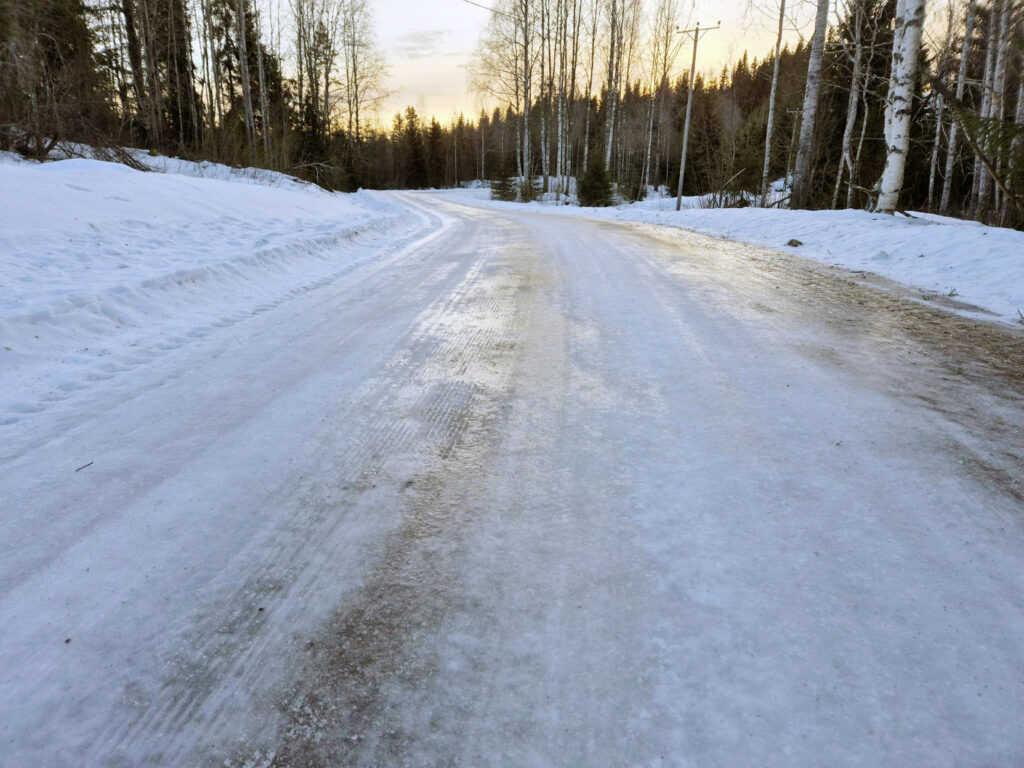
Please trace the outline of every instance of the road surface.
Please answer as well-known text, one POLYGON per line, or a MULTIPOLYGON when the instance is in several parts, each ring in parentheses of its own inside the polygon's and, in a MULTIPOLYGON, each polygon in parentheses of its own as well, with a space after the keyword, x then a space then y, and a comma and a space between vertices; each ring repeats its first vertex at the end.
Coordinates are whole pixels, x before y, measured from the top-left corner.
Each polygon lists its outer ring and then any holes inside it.
POLYGON ((140 365, 91 384, 73 407, 42 412, 6 429, 0 470, 8 532, 0 544, 0 760, 4 766, 883 766, 1004 766, 1024 764, 1024 339, 1020 332, 965 320, 863 277, 718 239, 640 226, 482 209, 443 195, 404 194, 427 223, 401 245, 358 269, 237 317, 173 350, 139 350, 140 365))

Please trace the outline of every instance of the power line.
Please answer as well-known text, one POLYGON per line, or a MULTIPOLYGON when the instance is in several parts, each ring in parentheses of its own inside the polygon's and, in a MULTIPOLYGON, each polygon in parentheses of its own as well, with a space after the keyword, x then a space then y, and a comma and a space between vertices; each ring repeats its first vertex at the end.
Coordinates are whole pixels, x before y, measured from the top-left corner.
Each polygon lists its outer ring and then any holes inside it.
POLYGON ((463 0, 461 1, 476 7, 490 12, 496 14, 508 17, 508 18, 515 18, 507 13, 503 11, 490 7, 484 5, 473 1, 474 0, 463 0))

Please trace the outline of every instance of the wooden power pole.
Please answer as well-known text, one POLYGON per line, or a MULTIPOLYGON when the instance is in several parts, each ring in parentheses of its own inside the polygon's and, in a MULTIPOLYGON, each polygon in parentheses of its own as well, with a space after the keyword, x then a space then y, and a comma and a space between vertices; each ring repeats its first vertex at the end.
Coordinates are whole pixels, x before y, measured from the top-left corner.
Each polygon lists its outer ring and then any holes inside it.
POLYGON ((720 20, 716 26, 703 29, 701 29, 699 22, 694 29, 677 31, 693 38, 693 49, 686 110, 684 124, 680 168, 677 192, 676 211, 680 211, 685 170, 687 157, 688 137, 690 125, 694 92, 695 76, 698 42, 702 36, 721 27, 720 20))

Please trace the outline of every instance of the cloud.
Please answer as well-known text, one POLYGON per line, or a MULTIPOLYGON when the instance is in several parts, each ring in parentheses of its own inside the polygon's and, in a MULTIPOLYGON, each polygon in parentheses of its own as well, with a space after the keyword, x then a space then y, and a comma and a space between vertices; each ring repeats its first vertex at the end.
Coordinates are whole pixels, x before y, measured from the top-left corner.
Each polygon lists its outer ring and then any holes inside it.
POLYGON ((442 29, 416 31, 403 35, 396 40, 394 47, 395 52, 400 58, 419 59, 440 55, 441 44, 449 34, 450 30, 442 29))

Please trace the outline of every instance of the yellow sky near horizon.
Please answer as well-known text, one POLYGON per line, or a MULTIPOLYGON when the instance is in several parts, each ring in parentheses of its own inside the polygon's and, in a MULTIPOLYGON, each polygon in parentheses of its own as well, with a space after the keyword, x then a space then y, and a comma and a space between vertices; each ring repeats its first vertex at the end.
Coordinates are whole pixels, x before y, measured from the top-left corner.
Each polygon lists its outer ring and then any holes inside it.
MULTIPOLYGON (((467 71, 475 46, 488 17, 487 11, 459 0, 373 0, 379 40, 389 67, 388 86, 393 92, 383 106, 379 117, 383 125, 388 126, 394 113, 410 105, 427 118, 434 117, 447 124, 461 112, 472 119, 484 105, 489 111, 496 105, 471 92, 467 71)), ((747 13, 748 0, 696 0, 689 20, 709 27, 720 20, 723 28, 703 37, 699 51, 698 70, 717 74, 726 63, 737 60, 745 50, 753 57, 761 58, 773 48, 776 33, 770 15, 747 13)), ((688 48, 677 64, 677 72, 688 67, 690 53, 688 48)), ((785 37, 794 43, 800 36, 790 29, 785 37)), ((804 22, 810 17, 807 8, 797 10, 804 22)), ((481 0, 481 4, 490 5, 495 0, 481 0)))
MULTIPOLYGON (((394 114, 412 105, 426 119, 434 118, 447 125, 461 114, 473 120, 483 107, 489 113, 497 104, 478 95, 470 87, 468 71, 479 38, 490 15, 487 10, 460 0, 371 0, 378 40, 388 67, 387 86, 391 92, 376 117, 382 127, 389 128, 394 114)), ((772 51, 777 30, 777 0, 683 0, 685 11, 679 22, 690 25, 698 21, 706 28, 721 20, 722 28, 702 37, 697 65, 700 72, 717 76, 724 66, 739 59, 746 51, 751 58, 762 59, 772 51)), ((789 20, 784 38, 790 46, 810 33, 816 3, 811 0, 787 0, 789 20)), ((945 4, 936 2, 930 8, 931 21, 926 29, 926 43, 937 48, 944 31, 945 4)), ((256 0, 271 10, 271 19, 278 30, 288 30, 286 0, 256 0)), ((691 48, 686 44, 673 70, 679 74, 689 66, 691 48)), ((480 5, 491 6, 496 0, 472 0, 480 5)), ((649 10, 655 0, 643 0, 649 10)))

